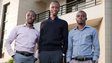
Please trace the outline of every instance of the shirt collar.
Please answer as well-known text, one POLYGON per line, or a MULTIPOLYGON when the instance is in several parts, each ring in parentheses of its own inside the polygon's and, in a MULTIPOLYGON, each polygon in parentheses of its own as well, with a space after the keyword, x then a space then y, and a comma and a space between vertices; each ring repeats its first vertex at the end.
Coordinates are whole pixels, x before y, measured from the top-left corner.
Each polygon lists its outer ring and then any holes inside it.
MULTIPOLYGON (((83 29, 90 27, 88 26, 86 24, 82 30, 85 30, 83 29)), ((75 30, 79 30, 77 25, 74 29, 75 30)))
MULTIPOLYGON (((51 17, 49 17, 48 20, 51 21, 52 21, 51 17)), ((53 20, 57 20, 56 21, 60 18, 57 17, 53 20)))
MULTIPOLYGON (((23 27, 28 27, 29 28, 26 24, 23 24, 23 27)), ((34 26, 30 29, 35 29, 34 26)))

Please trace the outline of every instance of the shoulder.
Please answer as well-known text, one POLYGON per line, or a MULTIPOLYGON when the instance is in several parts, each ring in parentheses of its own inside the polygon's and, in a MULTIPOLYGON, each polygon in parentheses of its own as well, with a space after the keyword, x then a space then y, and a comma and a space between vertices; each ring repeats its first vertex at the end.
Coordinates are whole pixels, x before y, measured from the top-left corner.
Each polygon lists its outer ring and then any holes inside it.
POLYGON ((43 21, 42 20, 41 24, 44 24, 48 22, 48 19, 43 21))
POLYGON ((40 32, 38 30, 34 28, 35 32, 38 33, 40 32))
POLYGON ((16 28, 16 30, 24 26, 22 25, 18 25, 13 28, 15 30, 16 28))
POLYGON ((96 28, 95 28, 91 26, 87 26, 90 31, 93 32, 97 32, 96 28))
POLYGON ((73 29, 69 31, 69 35, 70 34, 74 33, 75 30, 73 29))
POLYGON ((58 18, 61 23, 68 25, 67 21, 66 21, 62 19, 58 18))
POLYGON ((88 28, 92 30, 96 30, 97 29, 91 26, 87 26, 88 28))
POLYGON ((34 29, 35 31, 35 33, 38 37, 40 35, 38 30, 34 29))
POLYGON ((21 28, 25 26, 24 24, 20 25, 17 25, 16 28, 21 28))

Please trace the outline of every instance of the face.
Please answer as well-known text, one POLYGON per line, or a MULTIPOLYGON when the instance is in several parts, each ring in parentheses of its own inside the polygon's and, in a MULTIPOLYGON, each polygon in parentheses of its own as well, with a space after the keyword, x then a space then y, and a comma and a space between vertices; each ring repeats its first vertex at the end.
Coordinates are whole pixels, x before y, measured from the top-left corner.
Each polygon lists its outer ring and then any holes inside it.
POLYGON ((85 22, 87 19, 86 14, 83 12, 78 12, 76 16, 76 19, 77 23, 81 25, 81 24, 85 24, 85 22))
POLYGON ((27 12, 26 15, 26 20, 28 24, 33 24, 33 23, 36 18, 35 14, 32 12, 27 12))
POLYGON ((56 16, 58 13, 60 5, 58 3, 54 2, 53 1, 50 5, 50 14, 56 16))

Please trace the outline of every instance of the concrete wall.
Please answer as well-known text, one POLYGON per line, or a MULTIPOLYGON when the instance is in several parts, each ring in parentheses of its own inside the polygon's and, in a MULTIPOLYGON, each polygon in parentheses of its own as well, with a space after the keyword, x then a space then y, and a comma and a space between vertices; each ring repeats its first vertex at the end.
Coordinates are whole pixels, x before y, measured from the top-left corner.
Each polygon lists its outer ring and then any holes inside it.
MULTIPOLYGON (((103 19, 100 24, 96 26, 95 24, 95 28, 98 30, 99 34, 99 38, 101 51, 100 54, 99 63, 105 63, 105 20, 103 19)), ((102 3, 101 5, 96 6, 85 9, 84 8, 84 12, 85 10, 88 16, 88 20, 95 19, 96 18, 103 17, 104 19, 104 9, 103 11, 104 7, 102 3)), ((71 13, 66 14, 58 17, 60 17, 60 18, 65 20, 70 24, 76 23, 75 18, 75 16, 77 12, 73 12, 71 13)), ((41 22, 35 24, 36 29, 38 29, 39 31, 40 23, 41 22)))
MULTIPOLYGON (((112 56, 109 54, 112 53, 111 51, 110 53, 111 44, 110 46, 111 42, 110 37, 112 37, 111 28, 112 26, 110 24, 112 20, 111 21, 112 17, 111 19, 112 14, 111 14, 112 12, 111 12, 112 6, 109 4, 112 4, 112 3, 109 2, 112 0, 105 0, 106 4, 106 6, 104 9, 104 1, 102 0, 102 4, 92 7, 85 9, 83 10, 86 11, 88 16, 88 20, 94 19, 99 17, 103 17, 103 19, 99 25, 97 26, 95 26, 99 32, 100 47, 101 49, 99 63, 109 63, 109 62, 111 63, 112 61, 109 60, 112 60, 108 58, 112 58, 112 56), (107 58, 105 62, 105 51, 108 51, 106 53, 106 58, 107 58), (105 41, 106 42, 109 42, 107 43, 106 44, 105 46, 105 41), (106 8, 108 10, 103 10, 106 8), (107 33, 105 35, 105 32, 109 32, 107 33), (109 11, 110 13, 106 12, 109 11), (106 25, 105 27, 105 22, 106 24, 106 25), (105 11, 105 15, 104 13, 105 11), (106 22, 104 21, 108 21, 106 22), (106 50, 105 49, 106 46, 106 50), (105 31, 106 30, 108 31, 105 31)), ((37 13, 42 12, 49 9, 49 3, 51 2, 42 2, 44 1, 37 2, 37 0, 26 0, 28 1, 24 0, 3 0, 2 6, 7 3, 10 2, 9 9, 7 17, 8 17, 7 20, 8 20, 6 24, 6 28, 5 28, 7 31, 5 37, 6 39, 7 37, 7 36, 11 30, 14 26, 19 25, 25 23, 25 14, 27 11, 32 9, 33 10, 37 13)), ((70 24, 76 23, 75 18, 76 12, 71 12, 73 13, 69 13, 61 16, 59 17, 65 20, 70 24)), ((5 54, 6 53, 4 58, 6 59, 4 60, 0 60, 1 61, 5 61, 9 59, 10 58, 6 51, 4 49, 5 54)), ((38 23, 35 23, 36 30, 37 28, 39 31, 40 25, 41 22, 38 23)), ((64 0, 59 0, 61 4, 61 5, 66 3, 66 1, 64 0)), ((0 4, 1 2, 1 0, 0 0, 0 4)), ((1 6, 0 9, 1 11, 1 6)))
MULTIPOLYGON (((58 0, 60 4, 61 5, 66 4, 66 0, 58 0)), ((47 3, 46 8, 46 10, 49 10, 49 6, 51 2, 50 0, 49 2, 45 2, 47 3)))
POLYGON ((106 62, 105 61, 105 57, 106 59, 105 54, 105 23, 104 19, 103 19, 100 24, 99 27, 99 36, 100 48, 100 54, 99 63, 108 63, 106 62))
MULTIPOLYGON (((88 19, 88 20, 100 17, 103 17, 103 9, 102 4, 97 6, 96 6, 85 9, 83 10, 87 13, 88 17, 87 15, 88 19), (93 11, 94 11, 94 12, 93 13, 93 11)), ((69 24, 76 23, 75 18, 77 12, 73 12, 66 14, 59 17, 67 21, 69 24)))
POLYGON ((28 1, 24 0, 20 0, 19 7, 19 8, 18 12, 19 10, 18 14, 19 12, 18 17, 17 23, 18 25, 21 24, 25 23, 25 15, 28 10, 33 10, 37 13, 41 12, 42 11, 46 8, 45 6, 47 5, 42 2, 38 2, 35 0, 26 0, 28 1))
MULTIPOLYGON (((1 30, 1 24, 2 12, 1 13, 2 9, 2 0, 0 0, 0 32, 1 30)), ((1 32, 0 34, 0 39, 1 37, 1 32)), ((1 42, 1 38, 0 40, 1 42)))
POLYGON ((0 0, 0 26, 1 24, 1 19, 2 11, 1 13, 2 9, 2 0, 0 0))
POLYGON ((106 59, 105 63, 112 63, 112 0, 104 0, 105 4, 105 47, 106 45, 105 51, 106 51, 105 55, 106 59))
MULTIPOLYGON (((16 26, 18 17, 18 10, 19 0, 2 0, 2 8, 5 4, 10 3, 10 5, 8 7, 8 12, 6 14, 6 20, 5 25, 6 23, 5 30, 4 33, 5 31, 4 38, 4 42, 5 44, 5 40, 10 32, 13 28, 14 27, 16 26)), ((10 57, 9 56, 6 51, 4 47, 3 48, 3 53, 5 53, 4 58, 5 59, 0 59, 0 62, 3 61, 1 62, 5 61, 4 62, 8 60, 9 60, 10 57)), ((3 11, 1 11, 2 13, 3 14, 3 11)), ((3 10, 3 9, 4 8, 0 9, 3 10)), ((2 16, 3 16, 4 15, 2 15, 2 16)), ((3 44, 3 46, 4 46, 4 45, 3 44)))

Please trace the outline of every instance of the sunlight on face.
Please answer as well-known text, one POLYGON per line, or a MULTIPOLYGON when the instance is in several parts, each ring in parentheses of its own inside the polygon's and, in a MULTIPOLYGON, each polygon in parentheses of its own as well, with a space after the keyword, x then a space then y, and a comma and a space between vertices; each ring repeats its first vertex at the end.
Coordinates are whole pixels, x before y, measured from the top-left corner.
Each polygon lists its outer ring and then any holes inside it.
POLYGON ((26 14, 26 19, 27 23, 32 24, 33 24, 34 20, 35 20, 36 16, 34 12, 28 11, 26 14))
POLYGON ((57 15, 59 11, 60 6, 59 3, 53 2, 50 4, 50 14, 53 15, 57 15))

